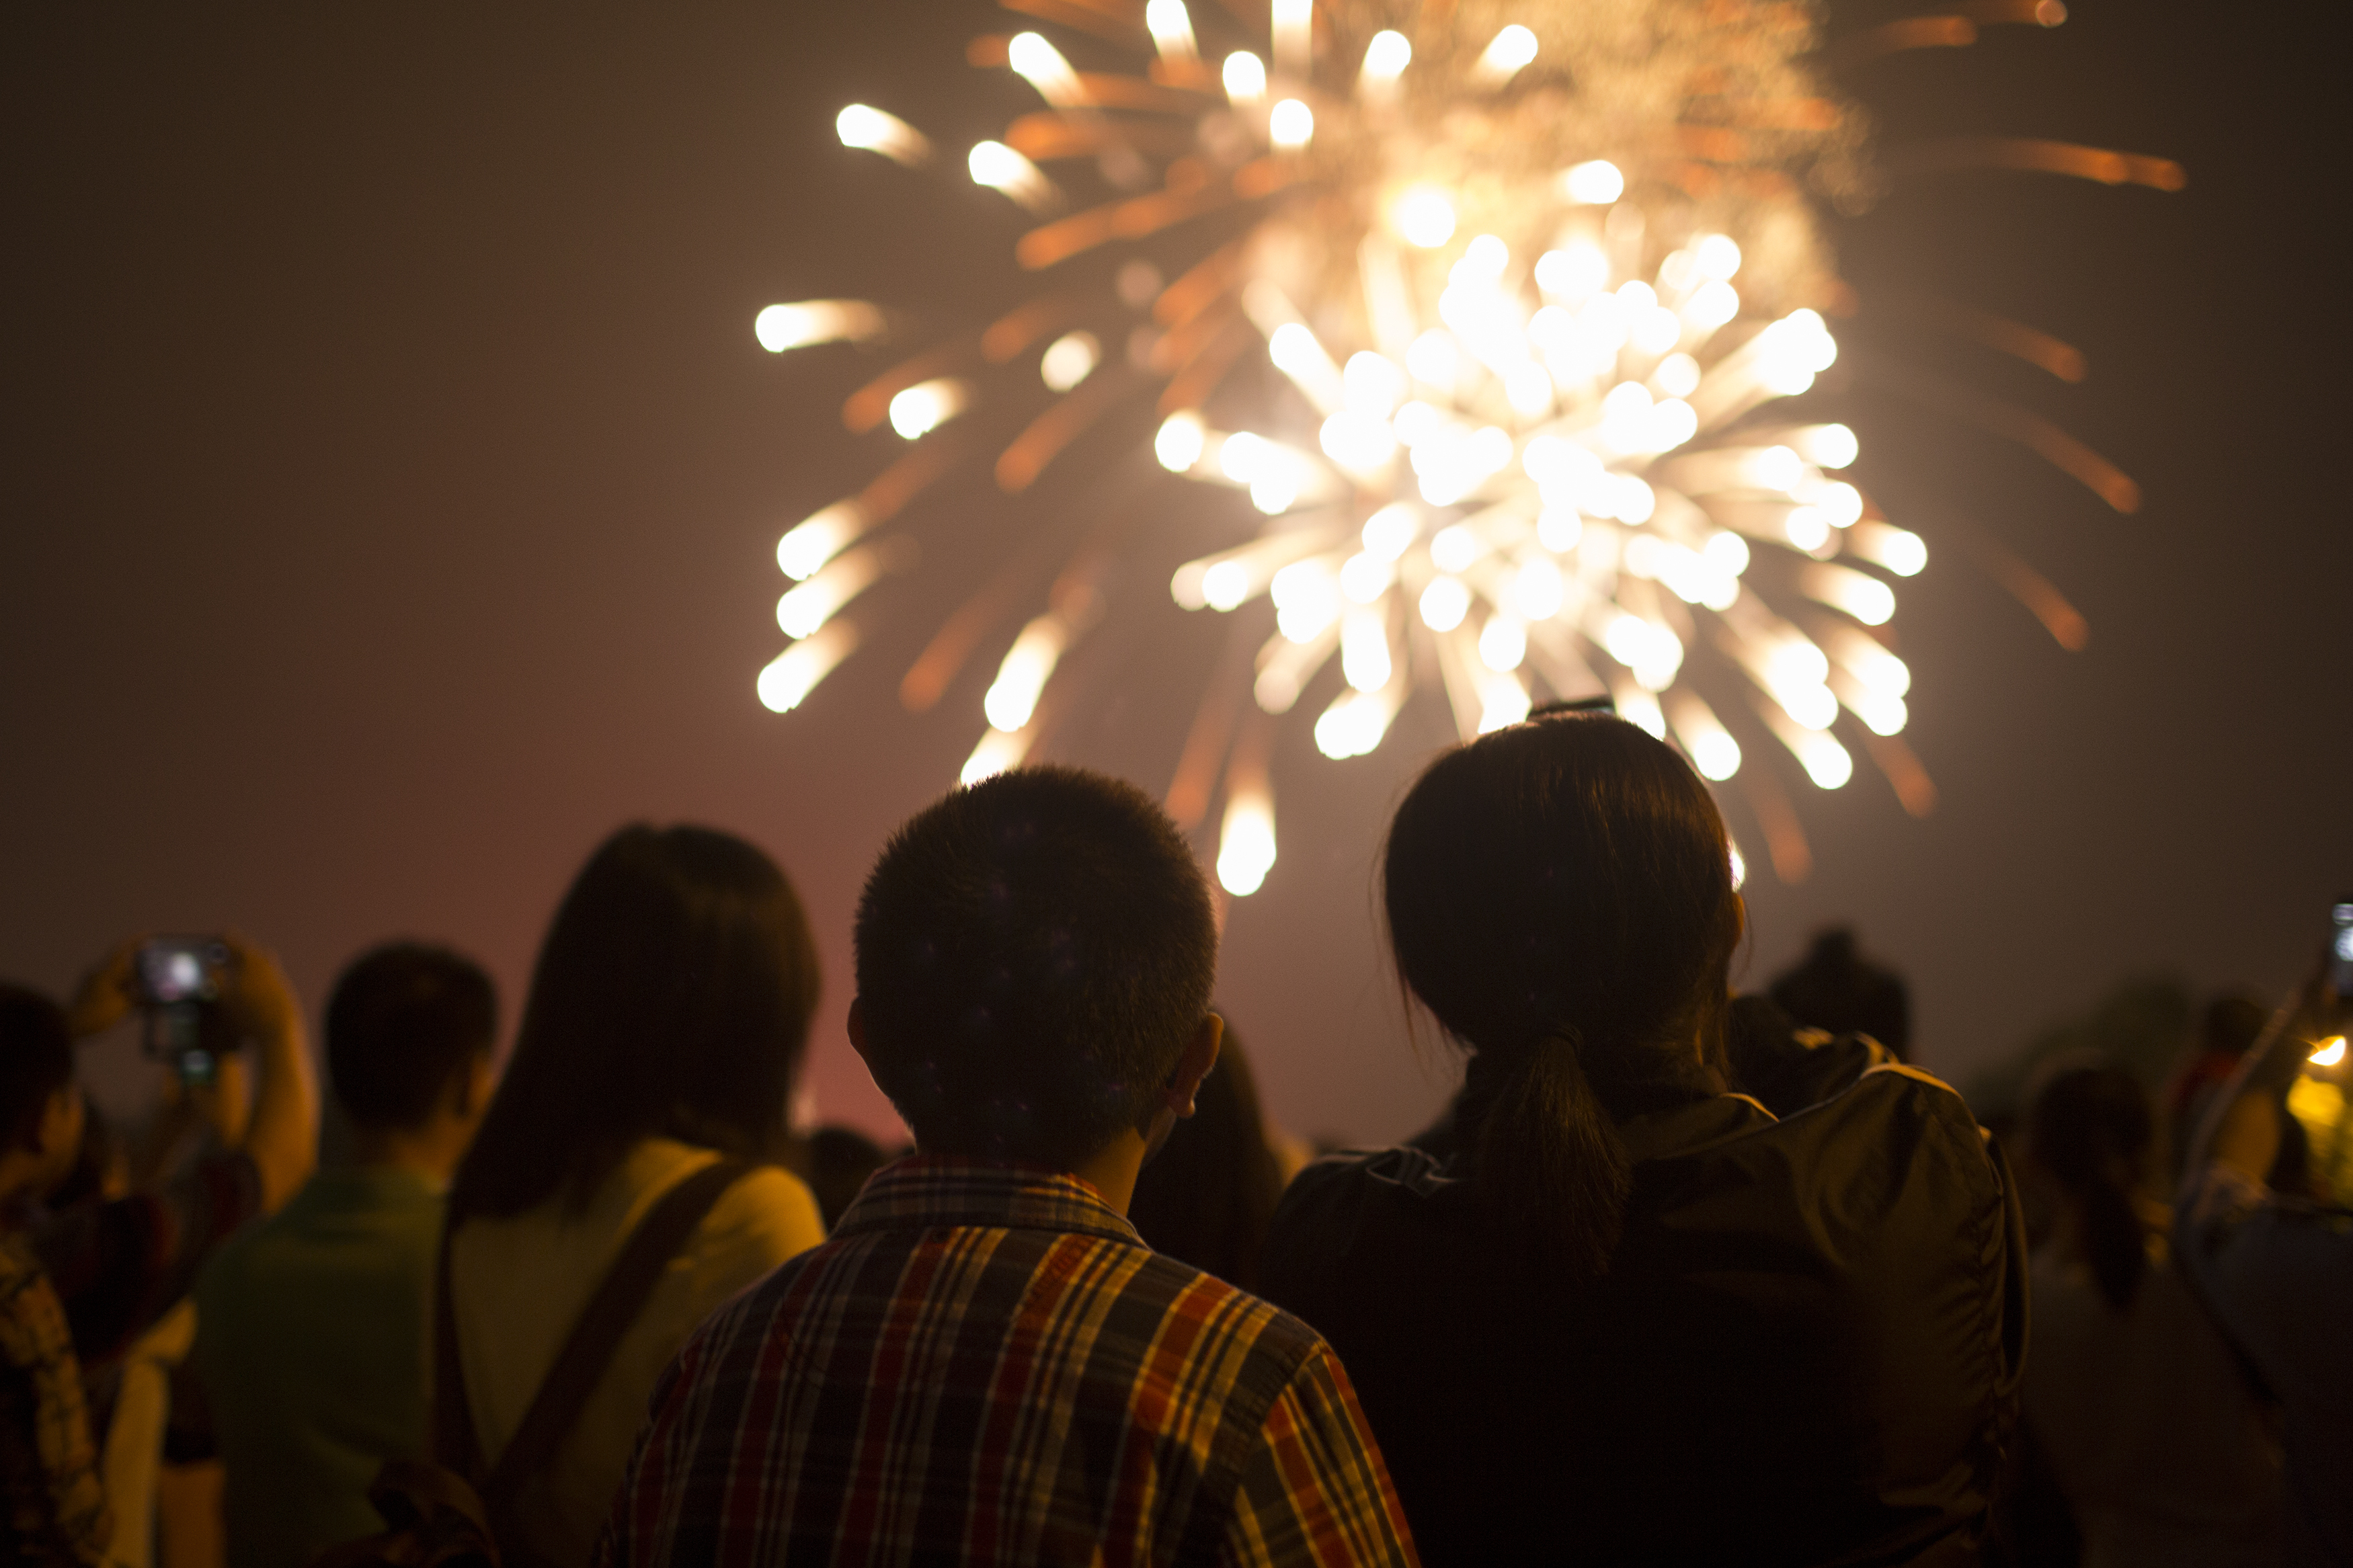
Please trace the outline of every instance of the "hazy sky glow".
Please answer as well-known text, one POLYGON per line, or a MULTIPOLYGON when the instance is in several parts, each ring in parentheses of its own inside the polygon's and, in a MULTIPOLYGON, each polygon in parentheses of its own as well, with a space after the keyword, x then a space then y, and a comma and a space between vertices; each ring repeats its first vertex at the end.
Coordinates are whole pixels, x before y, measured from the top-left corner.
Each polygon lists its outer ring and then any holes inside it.
MULTIPOLYGON (((933 715, 901 712, 896 683, 934 626, 1027 538, 986 479, 908 519, 926 548, 880 635, 786 718, 758 705, 753 677, 776 653, 777 534, 876 472, 900 437, 841 429, 839 399, 883 362, 855 343, 764 353, 753 321, 773 300, 870 298, 952 327, 1008 297, 1019 210, 958 177, 934 184, 839 144, 833 118, 849 101, 899 112, 949 148, 997 133, 1025 87, 963 63, 966 37, 1008 24, 991 6, 879 3, 575 13, 453 6, 202 19, 162 5, 12 12, 1 26, 11 230, 0 590, 0 972, 59 989, 118 932, 236 926, 283 952, 314 1014, 338 965, 393 934, 452 940, 492 963, 512 1018, 553 902, 596 840, 627 818, 700 819, 747 833, 775 852, 808 901, 829 970, 812 1077, 824 1112, 880 1124, 888 1113, 846 1047, 849 912, 867 862, 889 826, 954 780, 1017 611, 933 715)), ((2057 417, 2141 481, 2147 504, 2124 518, 2035 459, 1882 392, 1854 395, 1860 479, 1934 552, 1899 617, 1915 748, 1943 794, 1936 815, 1915 822, 1875 774, 1798 798, 1816 865, 1802 887, 1751 876, 1756 981, 1836 917, 1911 972, 1926 1065, 1958 1076, 2128 974, 2175 967, 2200 983, 2284 984, 2353 877, 2344 584, 2352 581, 2327 367, 2343 336, 2317 32, 2293 9, 2236 32, 2185 4, 2085 0, 2061 30, 1989 29, 1978 47, 1895 57, 1851 76, 1888 145, 1957 132, 2050 136, 2180 159, 2190 183, 2177 195, 2026 175, 1944 174, 1901 182, 1873 215, 1829 228, 1864 312, 1835 326, 1852 363, 1901 358, 2057 417), (2057 333, 2089 358, 2080 387, 1934 333, 1920 297, 1959 298, 2057 333), (2066 654, 1972 562, 1972 529, 2025 555, 2090 618, 2089 648, 2066 654)), ((1297 725, 1275 747, 1282 858, 1229 921, 1223 994, 1278 1114, 1302 1132, 1386 1139, 1412 1130, 1445 1093, 1446 1055, 1426 1028, 1416 1053, 1377 948, 1368 872, 1387 807, 1451 725, 1425 699, 1371 757, 1327 763, 1297 725)), ((1036 501, 1075 518, 1132 510, 1161 546, 1106 579, 1113 614, 1067 673, 1084 709, 1049 750, 1164 788, 1224 628, 1168 603, 1168 570, 1206 548, 1191 490, 1153 462, 1148 424, 1130 457, 1040 484, 1036 501)), ((1889 5, 1836 5, 1832 35, 1905 13, 1889 5)))

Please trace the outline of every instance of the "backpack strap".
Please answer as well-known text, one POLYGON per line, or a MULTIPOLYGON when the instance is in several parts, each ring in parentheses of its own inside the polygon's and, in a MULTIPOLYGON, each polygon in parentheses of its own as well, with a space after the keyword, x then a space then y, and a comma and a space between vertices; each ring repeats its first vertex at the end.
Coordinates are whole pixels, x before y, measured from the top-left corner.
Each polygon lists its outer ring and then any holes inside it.
POLYGON ((435 1435, 437 1454, 444 1465, 470 1479, 480 1479, 480 1495, 493 1521, 502 1524, 521 1489, 554 1458, 668 1265, 722 1195, 752 1169, 744 1162, 723 1159, 692 1173, 666 1193, 637 1226, 568 1335, 495 1466, 482 1478, 480 1451, 459 1363, 454 1305, 448 1282, 449 1231, 445 1226, 440 1279, 437 1289, 435 1435))

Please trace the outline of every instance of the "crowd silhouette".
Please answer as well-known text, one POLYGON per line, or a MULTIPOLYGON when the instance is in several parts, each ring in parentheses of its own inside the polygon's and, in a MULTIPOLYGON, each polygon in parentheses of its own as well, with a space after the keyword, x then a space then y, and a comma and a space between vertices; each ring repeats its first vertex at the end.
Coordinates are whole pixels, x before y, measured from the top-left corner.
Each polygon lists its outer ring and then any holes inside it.
POLYGON ((950 792, 882 845, 857 910, 850 1039, 914 1137, 894 1151, 848 1127, 789 1124, 820 975, 808 922, 785 871, 744 839, 704 826, 625 826, 595 850, 556 908, 504 1058, 493 983, 460 952, 398 941, 353 958, 324 1003, 322 1056, 350 1157, 319 1167, 320 1100, 301 1005, 267 949, 242 937, 123 942, 66 1003, 0 984, 0 1562, 90 1564, 1127 1563, 2302 1564, 2353 1562, 2353 1234, 2306 1124, 2342 1101, 2343 1003, 2327 962, 2276 1010, 2240 993, 2216 999, 2161 1085, 2094 1055, 2054 1056, 1993 1131, 1912 1054, 1904 982, 1839 928, 1759 995, 1734 988, 1747 921, 1722 818, 1683 757, 1635 725, 1590 710, 1544 715, 1441 753, 1402 797, 1381 853, 1382 925, 1402 991, 1462 1055, 1462 1089, 1436 1122, 1398 1147, 1307 1151, 1266 1116, 1239 1031, 1218 1012, 1215 896, 1175 824, 1134 786, 1076 768, 1025 767, 950 792), (74 1042, 136 1017, 157 1055, 164 1110, 132 1140, 88 1111, 74 1042))

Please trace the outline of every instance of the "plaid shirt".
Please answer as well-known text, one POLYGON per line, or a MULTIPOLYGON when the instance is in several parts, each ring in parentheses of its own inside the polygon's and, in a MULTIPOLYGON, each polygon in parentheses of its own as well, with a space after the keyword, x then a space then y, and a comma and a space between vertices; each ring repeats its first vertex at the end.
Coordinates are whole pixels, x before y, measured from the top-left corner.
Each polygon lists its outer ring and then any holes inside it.
POLYGON ((104 1560, 110 1539, 109 1516, 85 1409, 79 1370, 57 1296, 38 1264, 16 1237, 0 1237, 0 1560, 11 1564, 96 1564, 104 1560))
POLYGON ((824 1245, 788 1262, 705 1323, 665 1375, 598 1554, 604 1568, 657 1564, 1413 1564, 1418 1561, 1383 1462, 1338 1360, 1313 1329, 1227 1283, 1146 1248, 1128 1222, 1075 1177, 916 1156, 876 1174, 824 1245))

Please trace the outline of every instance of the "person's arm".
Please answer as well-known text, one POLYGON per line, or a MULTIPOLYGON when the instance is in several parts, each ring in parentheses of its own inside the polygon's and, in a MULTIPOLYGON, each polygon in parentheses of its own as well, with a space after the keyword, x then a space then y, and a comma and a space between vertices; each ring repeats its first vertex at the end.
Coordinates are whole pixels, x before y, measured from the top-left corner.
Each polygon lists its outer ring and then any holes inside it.
POLYGON ((1323 1568, 1325 1564, 1419 1565, 1402 1508, 1345 1371, 1328 1346, 1318 1345, 1270 1410, 1236 1494, 1220 1561, 1236 1568, 1323 1568))
POLYGON ((265 949, 232 935, 226 939, 235 956, 221 1001, 231 1021, 252 1045, 258 1057, 257 1084, 251 1113, 237 1143, 253 1162, 260 1177, 262 1208, 273 1212, 304 1184, 316 1165, 319 1114, 318 1091, 299 1005, 278 962, 265 949))
POLYGON ((2200 1184, 2210 1161, 2226 1165, 2257 1186, 2262 1186, 2278 1150, 2280 1102, 2301 1068, 2307 1037, 2335 1013, 2338 1000, 2329 984, 2329 969, 2325 957, 2295 992, 2275 1013, 2236 1069, 2213 1098, 2182 1160, 2183 1200, 2200 1184))

